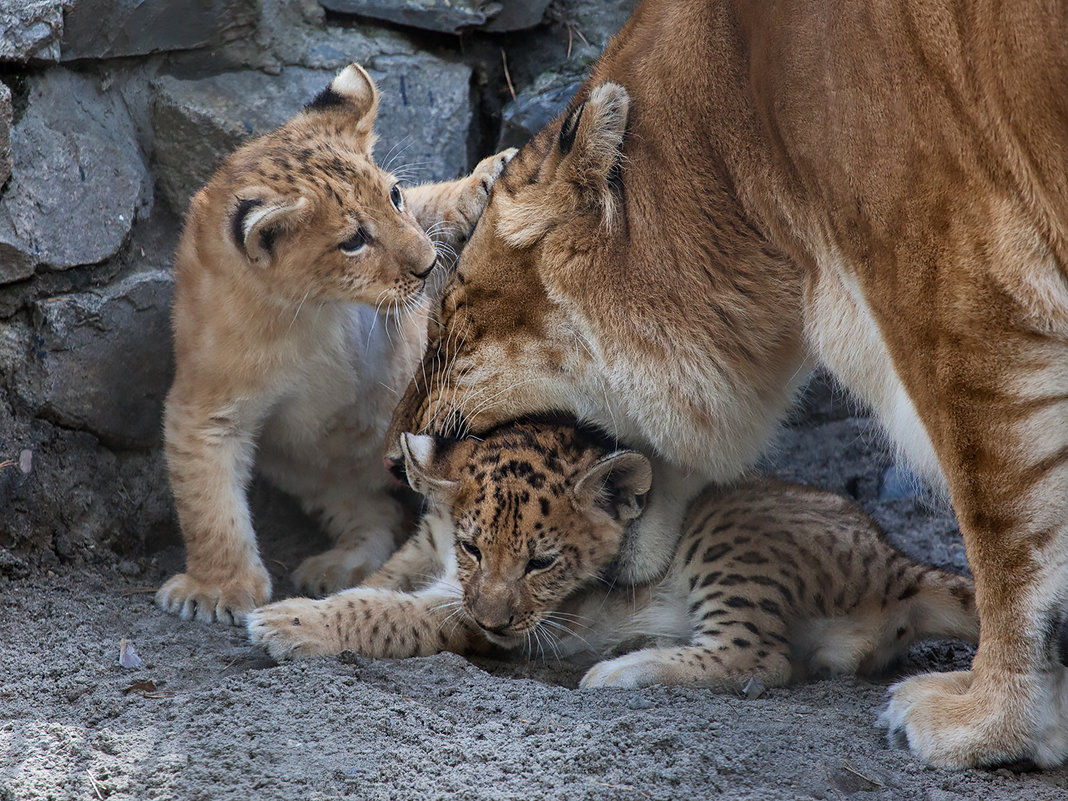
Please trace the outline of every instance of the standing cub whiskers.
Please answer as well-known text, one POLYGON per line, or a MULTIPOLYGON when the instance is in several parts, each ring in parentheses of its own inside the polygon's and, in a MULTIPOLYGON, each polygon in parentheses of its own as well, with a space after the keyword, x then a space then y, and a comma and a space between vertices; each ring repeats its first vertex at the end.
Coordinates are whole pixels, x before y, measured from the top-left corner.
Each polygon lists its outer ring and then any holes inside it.
POLYGON ((453 252, 472 230, 488 198, 489 189, 512 152, 484 159, 466 179, 401 189, 393 175, 375 165, 372 154, 379 93, 365 70, 353 63, 297 115, 275 131, 246 144, 225 161, 207 185, 193 198, 175 259, 174 329, 176 374, 166 402, 165 435, 168 469, 187 552, 186 571, 168 580, 157 594, 158 605, 189 620, 241 622, 246 612, 270 600, 271 581, 258 552, 246 495, 254 463, 274 484, 298 497, 307 511, 317 514, 336 543, 333 549, 300 564, 293 578, 304 591, 322 594, 353 585, 379 567, 393 551, 403 515, 381 463, 382 438, 398 396, 422 356, 426 327, 425 288, 439 257, 427 230, 433 230, 441 248, 453 252))
POLYGON ((331 654, 346 650, 377 657, 410 657, 445 650, 474 654, 494 647, 588 663, 601 658, 583 677, 582 686, 680 684, 736 689, 754 675, 771 687, 806 677, 883 671, 920 638, 955 637, 974 642, 979 634, 971 580, 913 561, 890 546, 873 520, 853 503, 832 493, 759 478, 730 488, 708 489, 690 508, 674 559, 663 574, 647 584, 615 588, 603 578, 610 575, 627 527, 641 515, 653 472, 643 454, 615 447, 597 432, 551 423, 525 422, 497 428, 483 439, 450 440, 405 434, 401 442, 408 481, 428 499, 428 511, 417 534, 365 585, 319 600, 289 599, 253 611, 247 620, 251 639, 277 658, 331 654))

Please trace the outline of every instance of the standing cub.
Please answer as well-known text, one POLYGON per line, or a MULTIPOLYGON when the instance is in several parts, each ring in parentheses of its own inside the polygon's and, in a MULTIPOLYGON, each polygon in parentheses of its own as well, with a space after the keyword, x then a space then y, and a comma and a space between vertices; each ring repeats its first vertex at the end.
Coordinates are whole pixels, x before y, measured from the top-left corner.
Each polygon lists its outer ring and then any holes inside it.
POLYGON ((350 64, 293 120, 236 151, 193 199, 175 259, 174 327, 176 374, 166 402, 165 433, 168 470, 187 551, 186 572, 169 579, 157 594, 158 605, 189 620, 240 622, 247 611, 270 600, 271 581, 259 555, 245 493, 254 463, 277 485, 298 497, 308 511, 319 514, 337 547, 300 565, 294 578, 305 591, 328 592, 352 585, 379 567, 391 554, 403 511, 387 491, 388 481, 380 459, 384 432, 397 397, 420 359, 425 340, 424 288, 438 255, 426 231, 433 226, 448 231, 446 244, 454 248, 470 233, 509 152, 484 160, 467 179, 406 189, 371 159, 379 94, 365 70, 350 64))
POLYGON ((876 524, 854 504, 828 492, 757 479, 731 489, 709 490, 692 505, 673 562, 664 574, 649 584, 614 589, 604 578, 619 550, 626 526, 641 513, 652 475, 649 461, 636 451, 618 450, 595 433, 552 424, 524 423, 498 429, 481 440, 454 441, 404 434, 402 445, 409 482, 431 502, 420 531, 371 581, 375 584, 412 590, 357 587, 319 601, 292 598, 254 611, 247 620, 251 638, 276 658, 327 654, 351 649, 370 656, 405 657, 444 651, 472 652, 495 646, 590 662, 625 650, 624 655, 594 664, 582 680, 583 686, 689 684, 735 690, 754 675, 770 687, 811 675, 881 671, 919 638, 945 636, 977 640, 978 626, 971 580, 914 562, 887 544, 876 524))

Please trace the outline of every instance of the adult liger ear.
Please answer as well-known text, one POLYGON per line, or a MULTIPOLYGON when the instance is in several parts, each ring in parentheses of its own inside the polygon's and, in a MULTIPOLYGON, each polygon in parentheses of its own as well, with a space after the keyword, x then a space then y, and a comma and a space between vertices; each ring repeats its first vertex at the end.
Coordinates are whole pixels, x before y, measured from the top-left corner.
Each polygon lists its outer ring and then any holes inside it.
POLYGON ((555 146, 547 156, 543 170, 544 177, 527 193, 514 200, 505 195, 498 197, 499 212, 498 231, 515 247, 530 247, 562 217, 594 211, 600 212, 605 227, 611 232, 621 214, 618 180, 630 103, 629 93, 619 84, 608 82, 596 86, 585 101, 571 109, 563 119, 555 146))
POLYGON ((235 246, 253 262, 262 265, 270 264, 274 257, 278 238, 299 223, 310 204, 305 197, 299 196, 295 198, 263 197, 261 192, 252 189, 238 194, 231 214, 231 233, 235 246))
POLYGON ((644 508, 646 495, 651 487, 652 469, 649 460, 639 452, 626 450, 614 452, 595 463, 576 483, 576 495, 607 513, 619 522, 625 522, 639 516, 644 508))
POLYGON ((379 93, 369 74, 358 64, 353 63, 343 69, 319 95, 305 106, 304 113, 309 114, 332 114, 341 121, 355 138, 363 140, 362 147, 370 155, 375 140, 373 129, 379 103, 379 93))
POLYGON ((429 497, 442 498, 450 496, 458 487, 460 483, 448 479, 442 474, 438 460, 438 440, 431 436, 406 433, 401 434, 400 441, 408 483, 414 491, 429 497))

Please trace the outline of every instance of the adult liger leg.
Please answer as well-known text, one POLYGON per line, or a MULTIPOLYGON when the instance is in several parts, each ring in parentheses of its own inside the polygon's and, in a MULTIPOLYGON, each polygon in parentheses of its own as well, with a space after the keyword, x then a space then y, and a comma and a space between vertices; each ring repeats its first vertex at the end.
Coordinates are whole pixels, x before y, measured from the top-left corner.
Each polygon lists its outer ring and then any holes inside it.
POLYGON ((1068 756, 1068 674, 1056 654, 1068 590, 1068 289, 1056 282, 1057 264, 1036 265, 1032 285, 998 286, 1002 276, 956 282, 957 294, 937 305, 938 323, 925 342, 887 338, 896 362, 910 370, 909 389, 940 459, 975 578, 981 637, 971 671, 917 676, 894 686, 883 719, 893 738, 906 741, 915 753, 939 766, 973 766, 1028 759, 1042 766, 1058 764, 1068 756), (920 361, 914 349, 927 347, 934 360, 920 361), (1048 294, 1034 292, 1034 284, 1047 279, 1048 294))

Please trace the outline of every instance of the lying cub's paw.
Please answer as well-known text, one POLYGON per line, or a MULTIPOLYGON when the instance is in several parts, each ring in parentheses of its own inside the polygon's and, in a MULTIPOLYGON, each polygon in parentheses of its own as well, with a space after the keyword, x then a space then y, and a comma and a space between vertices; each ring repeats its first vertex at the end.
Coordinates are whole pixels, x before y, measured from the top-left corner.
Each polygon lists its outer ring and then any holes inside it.
POLYGON ((248 612, 269 600, 271 592, 271 581, 266 571, 261 568, 238 578, 233 578, 221 584, 199 580, 185 573, 176 575, 166 582, 156 594, 156 604, 168 612, 179 615, 183 620, 195 620, 207 623, 216 621, 233 625, 243 625, 248 612))
POLYGON ((389 555, 388 549, 380 554, 374 548, 346 548, 338 547, 304 560, 293 573, 292 579, 299 592, 316 597, 324 597, 359 584, 376 571, 389 555))
POLYGON ((264 648, 272 658, 278 661, 298 657, 313 657, 339 653, 342 649, 336 635, 325 621, 321 608, 324 602, 301 598, 295 598, 274 603, 254 610, 247 615, 247 628, 251 642, 264 648))
POLYGON ((583 677, 579 687, 586 688, 606 687, 637 688, 663 683, 661 677, 662 662, 655 655, 639 650, 616 658, 599 662, 592 666, 583 677))
POLYGON ((969 671, 920 675, 891 686, 889 704, 878 722, 888 728, 891 744, 907 745, 918 757, 936 766, 956 768, 990 766, 1009 762, 1030 761, 1043 768, 1061 764, 1068 755, 1068 729, 1065 725, 1068 711, 1068 670, 1058 665, 1053 670, 1034 676, 1018 674, 1002 682, 973 683, 973 673, 969 671))

